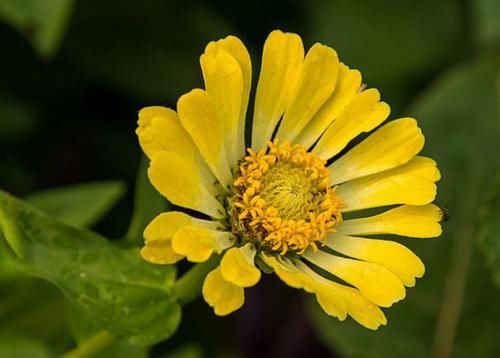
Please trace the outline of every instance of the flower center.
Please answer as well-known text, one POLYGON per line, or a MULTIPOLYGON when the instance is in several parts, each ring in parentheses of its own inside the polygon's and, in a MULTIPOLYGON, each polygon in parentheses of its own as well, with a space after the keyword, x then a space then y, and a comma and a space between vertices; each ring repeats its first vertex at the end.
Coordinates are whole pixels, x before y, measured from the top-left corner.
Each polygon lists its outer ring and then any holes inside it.
POLYGON ((330 174, 323 161, 300 145, 292 145, 286 141, 267 142, 268 147, 257 152, 247 148, 249 155, 239 162, 239 175, 234 182, 234 193, 231 199, 231 216, 233 232, 258 246, 284 255, 289 251, 302 255, 310 245, 313 250, 317 250, 317 242, 325 243, 328 233, 335 231, 335 226, 342 221, 340 210, 343 206, 340 197, 336 195, 336 188, 330 187, 330 174))

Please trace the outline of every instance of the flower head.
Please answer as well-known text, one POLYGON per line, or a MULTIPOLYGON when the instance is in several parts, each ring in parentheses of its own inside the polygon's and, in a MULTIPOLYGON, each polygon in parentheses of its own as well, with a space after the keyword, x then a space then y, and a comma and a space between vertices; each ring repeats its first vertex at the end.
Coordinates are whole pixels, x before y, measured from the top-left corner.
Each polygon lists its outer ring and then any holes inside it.
POLYGON ((228 315, 244 304, 244 288, 254 286, 261 278, 261 268, 272 270, 287 284, 314 294, 325 313, 343 320, 349 315, 365 327, 375 329, 387 322, 380 307, 388 307, 405 297, 405 287, 415 286, 415 279, 424 275, 424 266, 416 255, 400 243, 370 236, 384 234, 423 238, 438 237, 441 233, 441 210, 433 204, 440 175, 434 160, 417 155, 423 147, 424 138, 414 118, 400 118, 381 125, 389 115, 389 106, 381 100, 377 89, 365 89, 359 71, 351 69, 339 61, 336 51, 317 43, 305 55, 301 38, 295 34, 273 31, 265 42, 259 80, 256 91, 250 135, 245 131, 251 84, 251 64, 248 52, 240 40, 232 36, 209 43, 200 59, 206 89, 195 89, 179 98, 176 111, 162 107, 147 107, 140 111, 137 132, 141 146, 151 161, 148 175, 155 188, 180 210, 159 214, 144 231, 145 245, 141 252, 146 260, 159 264, 172 264, 184 258, 192 262, 204 262, 214 255, 221 255, 220 265, 206 276, 202 291, 205 300, 218 315, 228 315), (370 216, 351 213, 376 207, 377 213, 370 216), (189 214, 181 208, 194 210, 198 214, 189 214), (360 139, 360 134, 374 132, 360 139))

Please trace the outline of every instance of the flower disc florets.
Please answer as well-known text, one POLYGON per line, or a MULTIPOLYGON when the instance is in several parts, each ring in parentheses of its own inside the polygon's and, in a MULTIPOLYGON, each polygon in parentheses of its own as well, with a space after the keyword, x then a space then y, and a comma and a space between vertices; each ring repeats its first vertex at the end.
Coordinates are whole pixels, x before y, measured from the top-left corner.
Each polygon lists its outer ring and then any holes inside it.
POLYGON ((292 145, 286 141, 267 142, 268 148, 256 152, 251 149, 246 150, 250 154, 240 161, 238 176, 234 182, 234 193, 231 199, 231 216, 233 233, 242 238, 252 242, 257 246, 283 255, 290 251, 301 255, 310 246, 313 250, 317 250, 317 242, 324 243, 328 233, 335 231, 335 226, 343 220, 340 211, 342 207, 340 197, 336 195, 336 188, 330 187, 330 174, 323 161, 316 154, 308 152, 302 145, 292 145))

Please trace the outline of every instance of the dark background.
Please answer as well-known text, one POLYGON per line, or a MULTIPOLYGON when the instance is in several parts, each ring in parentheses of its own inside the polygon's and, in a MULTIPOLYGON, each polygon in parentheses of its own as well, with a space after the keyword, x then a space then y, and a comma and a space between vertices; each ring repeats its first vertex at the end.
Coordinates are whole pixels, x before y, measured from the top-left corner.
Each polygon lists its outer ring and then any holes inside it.
MULTIPOLYGON (((377 1, 348 0, 276 1, 96 1, 27 1, 27 9, 11 0, 0 4, 0 105, 0 188, 21 197, 44 189, 90 181, 117 179, 127 183, 127 193, 93 229, 111 238, 122 237, 127 230, 133 210, 134 184, 141 156, 135 133, 137 110, 148 105, 174 106, 179 95, 203 84, 198 59, 208 42, 232 34, 243 40, 252 56, 254 85, 257 79, 262 46, 268 33, 276 28, 301 34, 307 48, 317 41, 334 47, 344 63, 361 71, 368 86, 378 88, 392 108, 391 118, 416 115, 427 137, 426 154, 436 158, 444 174, 437 203, 450 209, 452 220, 445 227, 445 234, 439 242, 412 241, 410 246, 428 263, 426 277, 413 289, 408 290, 409 299, 388 310, 389 326, 375 333, 321 315, 305 294, 291 289, 267 274, 258 287, 247 290, 245 307, 226 318, 216 318, 202 300, 185 307, 183 323, 173 338, 152 348, 149 354, 188 357, 206 356, 277 357, 319 357, 326 356, 393 357, 451 356, 438 350, 441 331, 451 333, 453 339, 443 339, 454 356, 498 356, 500 325, 499 293, 493 281, 496 273, 494 250, 481 241, 498 227, 499 218, 489 213, 498 202, 498 166, 500 154, 498 107, 498 59, 500 40, 500 5, 494 0, 399 0, 377 1), (458 304, 458 310, 450 317, 458 322, 442 329, 444 307, 458 304), (52 37, 53 45, 43 45, 44 29, 56 23, 62 24, 52 37), (474 201, 463 203, 463 196, 475 189, 474 201)), ((56 306, 33 308, 31 323, 0 328, 0 336, 7 333, 39 339, 56 353, 71 347, 71 339, 63 323, 44 336, 27 328, 35 320, 63 315, 62 310, 56 306)), ((21 312, 11 311, 4 315, 0 299, 0 320, 23 316, 21 312)), ((129 352, 131 357, 145 354, 129 352)))

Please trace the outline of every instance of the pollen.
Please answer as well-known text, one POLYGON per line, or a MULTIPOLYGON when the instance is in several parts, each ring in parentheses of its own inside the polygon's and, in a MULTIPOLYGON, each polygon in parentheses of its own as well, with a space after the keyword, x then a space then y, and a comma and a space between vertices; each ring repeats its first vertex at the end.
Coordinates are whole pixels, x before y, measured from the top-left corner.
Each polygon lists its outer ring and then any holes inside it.
POLYGON ((342 220, 340 209, 344 207, 340 198, 336 193, 336 188, 330 186, 330 173, 325 164, 316 154, 309 152, 301 145, 292 145, 287 141, 276 140, 267 142, 267 147, 257 152, 250 148, 246 149, 249 155, 240 161, 238 175, 233 184, 234 193, 230 199, 232 227, 233 232, 263 249, 284 255, 288 252, 302 254, 310 246, 315 252, 319 245, 325 244, 328 233, 334 232, 336 227, 342 220))

